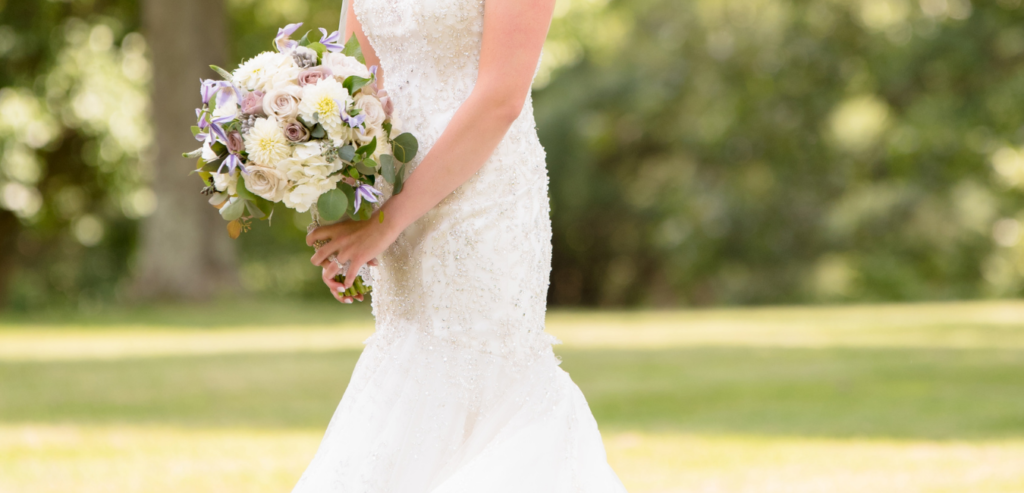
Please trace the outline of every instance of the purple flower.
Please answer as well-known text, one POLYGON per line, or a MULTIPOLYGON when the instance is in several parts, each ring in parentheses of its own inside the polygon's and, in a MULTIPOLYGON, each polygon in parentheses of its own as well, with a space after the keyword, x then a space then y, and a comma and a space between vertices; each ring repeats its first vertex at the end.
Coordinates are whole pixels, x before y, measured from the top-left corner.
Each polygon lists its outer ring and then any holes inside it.
POLYGON ((226 105, 232 98, 237 103, 241 98, 241 94, 239 90, 233 86, 230 82, 208 79, 206 80, 201 80, 201 91, 202 101, 204 105, 208 104, 213 97, 216 96, 217 105, 220 106, 224 101, 226 105))
POLYGON ((241 170, 244 173, 248 173, 240 158, 237 154, 231 153, 223 160, 218 168, 218 173, 224 173, 223 169, 226 167, 228 174, 232 173, 236 168, 241 170))
POLYGON ((289 24, 282 28, 280 28, 274 41, 275 45, 280 52, 289 51, 298 46, 298 42, 289 39, 292 34, 303 24, 301 23, 292 23, 294 24, 289 24))
POLYGON ((322 37, 319 42, 326 47, 329 51, 334 52, 340 51, 344 49, 344 45, 340 44, 340 32, 338 31, 328 34, 327 30, 323 28, 318 28, 322 34, 322 37))
MULTIPOLYGON (((363 124, 365 119, 365 115, 361 113, 353 117, 349 115, 344 111, 342 111, 340 116, 342 120, 352 128, 360 130, 360 134, 364 132, 363 124)), ((340 103, 339 101, 339 106, 344 107, 340 103)))
POLYGON ((197 126, 202 130, 206 130, 209 125, 206 119, 206 113, 200 109, 196 108, 196 114, 198 121, 197 126))
POLYGON ((381 192, 370 186, 365 184, 361 184, 355 188, 354 210, 358 212, 360 208, 361 204, 364 199, 372 203, 377 203, 378 201, 375 195, 381 195, 381 192))
POLYGON ((200 79, 201 85, 201 92, 202 104, 207 105, 212 97, 213 91, 213 85, 216 81, 209 79, 200 79))
POLYGON ((213 119, 210 123, 211 137, 216 136, 214 140, 218 140, 226 145, 228 140, 227 134, 223 128, 223 125, 234 120, 235 116, 225 116, 213 119))

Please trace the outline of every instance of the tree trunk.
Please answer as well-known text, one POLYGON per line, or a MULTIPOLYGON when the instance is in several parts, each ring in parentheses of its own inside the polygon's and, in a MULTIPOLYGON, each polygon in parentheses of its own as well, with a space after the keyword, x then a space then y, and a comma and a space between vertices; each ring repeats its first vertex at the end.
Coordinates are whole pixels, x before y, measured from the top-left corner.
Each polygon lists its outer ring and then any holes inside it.
POLYGON ((14 261, 17 255, 17 241, 21 229, 21 225, 18 219, 12 212, 5 210, 0 210, 0 309, 4 308, 8 301, 8 292, 11 275, 14 267, 14 261))
POLYGON ((225 223, 199 192, 202 187, 200 179, 188 173, 195 167, 194 161, 182 157, 181 153, 199 147, 188 129, 195 124, 194 108, 200 104, 199 79, 214 77, 210 64, 224 65, 227 58, 227 23, 223 0, 143 0, 143 25, 153 57, 152 111, 155 135, 155 167, 152 185, 158 199, 156 211, 143 223, 136 275, 132 297, 144 299, 203 299, 220 292, 236 290, 238 285, 234 245, 226 233, 225 223))

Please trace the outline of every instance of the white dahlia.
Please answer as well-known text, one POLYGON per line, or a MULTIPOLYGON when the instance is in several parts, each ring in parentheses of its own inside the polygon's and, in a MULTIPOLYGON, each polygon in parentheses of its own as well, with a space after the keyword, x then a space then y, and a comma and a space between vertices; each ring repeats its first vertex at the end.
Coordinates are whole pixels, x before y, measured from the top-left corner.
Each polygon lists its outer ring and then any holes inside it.
POLYGON ((280 72, 285 71, 290 76, 292 72, 296 72, 297 67, 292 57, 281 53, 271 52, 263 52, 241 64, 232 75, 233 82, 238 86, 250 91, 258 90, 266 91, 280 72))
POLYGON ((251 161, 267 166, 273 167, 280 161, 291 156, 291 147, 281 128, 275 119, 258 118, 246 136, 245 147, 251 161))
POLYGON ((352 101, 352 97, 339 81, 333 78, 326 78, 318 81, 316 85, 305 87, 299 107, 299 115, 308 123, 320 123, 327 132, 328 136, 333 140, 340 140, 344 134, 341 112, 347 109, 352 101))

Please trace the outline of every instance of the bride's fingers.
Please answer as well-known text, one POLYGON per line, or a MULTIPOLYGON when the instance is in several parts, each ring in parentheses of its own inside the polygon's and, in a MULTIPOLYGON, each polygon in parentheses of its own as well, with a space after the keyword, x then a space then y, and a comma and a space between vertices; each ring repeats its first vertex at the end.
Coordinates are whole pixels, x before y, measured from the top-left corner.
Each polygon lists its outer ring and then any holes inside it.
POLYGON ((359 270, 365 262, 363 261, 357 261, 356 259, 352 259, 349 263, 348 269, 345 273, 345 290, 352 286, 357 275, 359 270))
POLYGON ((313 246, 316 241, 327 240, 333 239, 338 235, 339 231, 338 231, 340 224, 333 224, 331 225, 321 226, 308 233, 306 236, 306 242, 308 246, 313 246))
POLYGON ((308 246, 313 246, 316 241, 327 239, 330 239, 330 234, 326 231, 325 227, 321 226, 309 232, 306 236, 306 242, 308 246))
POLYGON ((335 238, 318 249, 311 258, 311 262, 315 265, 323 265, 326 260, 333 254, 338 256, 340 263, 343 263, 347 259, 342 256, 340 251, 343 247, 343 238, 335 238))
POLYGON ((336 300, 342 303, 351 304, 353 301, 352 297, 345 296, 337 291, 332 290, 332 294, 336 300))
POLYGON ((326 284, 329 281, 333 281, 334 277, 337 275, 341 268, 341 266, 336 262, 328 261, 322 270, 322 278, 326 284))
POLYGON ((337 292, 343 292, 348 288, 345 288, 344 284, 336 281, 332 278, 324 278, 323 281, 332 291, 337 292))
POLYGON ((368 261, 366 265, 371 266, 378 266, 379 264, 378 260, 375 258, 374 258, 369 261, 368 261))

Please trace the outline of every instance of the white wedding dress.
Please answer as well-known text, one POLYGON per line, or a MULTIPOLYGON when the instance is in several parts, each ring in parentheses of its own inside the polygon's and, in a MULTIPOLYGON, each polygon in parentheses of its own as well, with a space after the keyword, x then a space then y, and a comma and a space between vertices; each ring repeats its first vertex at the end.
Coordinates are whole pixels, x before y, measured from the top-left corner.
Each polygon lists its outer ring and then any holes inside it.
MULTIPOLYGON (((295 493, 514 493, 625 492, 621 483, 608 464, 598 428, 582 393, 561 368, 550 346, 554 339, 543 331, 551 256, 551 236, 545 155, 536 133, 530 101, 481 171, 410 227, 380 258, 380 266, 373 270, 376 332, 368 341, 316 455, 294 489, 295 493)), ((355 0, 354 10, 381 62, 386 87, 404 127, 420 140, 420 157, 424 157, 475 84, 480 53, 484 0, 355 0)))

